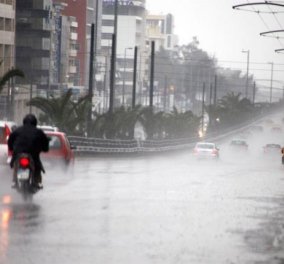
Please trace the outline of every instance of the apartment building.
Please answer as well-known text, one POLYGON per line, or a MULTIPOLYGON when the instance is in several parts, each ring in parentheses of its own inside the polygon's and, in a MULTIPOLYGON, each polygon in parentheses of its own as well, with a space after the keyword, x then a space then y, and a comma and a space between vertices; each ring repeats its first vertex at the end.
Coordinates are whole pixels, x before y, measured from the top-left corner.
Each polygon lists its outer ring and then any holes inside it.
POLYGON ((151 41, 155 41, 156 45, 156 50, 160 50, 162 48, 166 50, 173 50, 174 48, 178 43, 178 39, 177 35, 174 34, 174 18, 172 14, 162 15, 148 14, 147 16, 146 29, 146 33, 147 43, 150 43, 151 41))
MULTIPOLYGON (((118 1, 117 46, 116 93, 116 100, 120 103, 131 104, 132 89, 134 49, 137 45, 139 54, 138 63, 138 93, 141 93, 142 85, 142 80, 144 77, 145 56, 143 56, 146 48, 145 45, 145 29, 146 17, 145 0, 137 0, 135 1, 123 0, 118 1)), ((101 52, 105 57, 107 62, 110 58, 112 42, 112 35, 114 32, 114 20, 115 18, 114 13, 115 1, 109 0, 103 0, 103 7, 101 39, 101 52)), ((108 68, 106 64, 106 76, 108 73, 108 68)))
POLYGON ((51 46, 52 12, 52 0, 39 0, 35 1, 31 0, 17 0, 16 9, 16 67, 24 71, 26 78, 18 80, 23 83, 33 83, 37 84, 39 89, 47 90, 50 84, 50 54, 51 46))
POLYGON ((51 83, 55 85, 60 89, 64 89, 69 85, 77 85, 80 78, 79 74, 78 59, 77 57, 78 53, 78 23, 75 17, 62 15, 62 14, 67 6, 67 4, 62 2, 53 2, 53 20, 51 36, 52 41, 51 48, 51 60, 50 75, 51 83))
POLYGON ((14 53, 15 37, 15 0, 0 0, 0 62, 2 62, 0 66, 0 76, 2 76, 5 72, 13 67, 14 67, 15 57, 14 53))
MULTIPOLYGON (((15 61, 14 47, 15 41, 15 0, 0 0, 0 77, 10 69, 14 67, 15 61)), ((6 89, 0 94, 0 118, 4 118, 8 116, 7 93, 6 89)))
MULTIPOLYGON (((62 13, 65 16, 70 17, 74 17, 77 24, 77 51, 76 60, 72 61, 76 64, 75 65, 78 69, 78 79, 74 81, 78 85, 87 87, 89 79, 89 69, 90 47, 91 25, 96 22, 96 4, 100 8, 102 0, 57 0, 57 2, 63 2, 67 4, 62 13)), ((98 32, 100 29, 100 25, 98 22, 98 32)), ((98 9, 98 14, 100 17, 100 12, 98 9)), ((97 20, 100 21, 100 19, 97 20)), ((99 41, 96 42, 99 43, 99 41)))

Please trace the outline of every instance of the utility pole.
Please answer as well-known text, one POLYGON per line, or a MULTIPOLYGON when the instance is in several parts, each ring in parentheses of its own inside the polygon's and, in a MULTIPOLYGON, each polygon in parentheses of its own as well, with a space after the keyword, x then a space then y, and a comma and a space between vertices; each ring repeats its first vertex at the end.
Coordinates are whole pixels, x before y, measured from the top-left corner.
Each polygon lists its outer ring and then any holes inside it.
POLYGON ((248 98, 248 91, 249 75, 249 71, 250 55, 250 50, 244 50, 241 52, 246 53, 247 53, 247 66, 246 81, 245 94, 245 98, 248 98))
POLYGON ((138 48, 139 47, 135 46, 134 53, 134 62, 133 79, 133 84, 132 101, 132 109, 134 109, 136 104, 136 92, 137 76, 137 60, 138 52, 138 48))
POLYGON ((89 102, 88 116, 87 125, 87 132, 88 136, 90 135, 91 131, 92 111, 92 107, 93 89, 93 78, 94 58, 94 42, 95 26, 96 25, 92 24, 91 29, 91 38, 90 49, 90 53, 89 78, 89 92, 88 90, 89 102))
POLYGON ((15 116, 15 77, 14 77, 12 78, 11 79, 11 110, 10 108, 11 114, 11 120, 14 120, 15 116))
POLYGON ((213 87, 212 83, 210 83, 210 93, 209 98, 210 96, 209 101, 209 105, 211 106, 212 101, 213 87))
POLYGON ((204 121, 205 105, 205 83, 203 83, 202 99, 202 121, 201 119, 202 123, 201 129, 202 133, 202 137, 203 136, 204 130, 204 121))
POLYGON ((164 98, 163 102, 164 106, 164 112, 166 112, 167 106, 167 100, 168 84, 168 76, 166 75, 164 79, 164 98))
POLYGON ((255 105, 255 101, 256 91, 256 82, 254 82, 253 91, 253 96, 252 101, 253 105, 255 105))
MULTIPOLYGON (((32 100, 33 92, 33 62, 31 57, 30 63, 31 61, 30 69, 31 67, 30 82, 30 101, 32 100)), ((32 111, 32 107, 30 103, 29 108, 29 112, 31 115, 32 111)))
POLYGON ((215 75, 214 86, 214 106, 216 106, 217 102, 217 85, 218 79, 217 75, 215 75))
POLYGON ((122 95, 122 103, 123 107, 125 103, 125 79, 126 75, 125 77, 126 73, 126 54, 127 50, 131 50, 134 48, 128 47, 124 49, 124 67, 123 76, 123 80, 122 95))
POLYGON ((270 87, 270 104, 272 104, 272 97, 273 83, 273 75, 274 63, 273 62, 269 62, 270 65, 271 63, 271 72, 270 87))
POLYGON ((118 0, 115 0, 114 5, 114 32, 112 35, 112 46, 111 63, 110 82, 110 87, 109 106, 109 112, 112 113, 113 113, 114 103, 115 92, 116 74, 116 59, 117 35, 118 7, 118 0))
POLYGON ((154 70, 155 62, 155 43, 153 40, 151 43, 151 64, 150 81, 150 107, 153 107, 153 103, 154 87, 154 76, 155 68, 154 70))

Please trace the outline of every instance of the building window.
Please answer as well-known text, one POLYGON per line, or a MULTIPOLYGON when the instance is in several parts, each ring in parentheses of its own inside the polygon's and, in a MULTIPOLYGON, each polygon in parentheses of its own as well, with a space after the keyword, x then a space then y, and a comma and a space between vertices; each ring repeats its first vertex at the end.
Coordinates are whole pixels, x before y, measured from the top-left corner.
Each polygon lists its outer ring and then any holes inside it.
POLYGON ((4 30, 4 18, 0 17, 0 30, 4 30))
POLYGON ((13 31, 13 28, 12 19, 10 19, 6 18, 5 21, 5 30, 8 31, 13 31))
POLYGON ((114 20, 103 20, 102 22, 102 26, 109 26, 113 27, 114 25, 114 20))
POLYGON ((112 39, 112 33, 102 33, 102 39, 112 39))

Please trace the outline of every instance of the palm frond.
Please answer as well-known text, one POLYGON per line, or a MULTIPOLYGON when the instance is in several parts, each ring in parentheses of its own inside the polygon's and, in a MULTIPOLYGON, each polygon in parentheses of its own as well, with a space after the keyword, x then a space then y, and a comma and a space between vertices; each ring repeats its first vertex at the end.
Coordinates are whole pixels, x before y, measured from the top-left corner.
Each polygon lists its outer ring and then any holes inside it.
MULTIPOLYGON (((10 70, 3 75, 0 79, 0 93, 6 83, 12 78, 17 76, 20 77, 24 78, 25 76, 23 72, 21 70, 17 69, 14 69, 10 70)), ((2 61, 1 61, 0 65, 4 62, 2 61)))

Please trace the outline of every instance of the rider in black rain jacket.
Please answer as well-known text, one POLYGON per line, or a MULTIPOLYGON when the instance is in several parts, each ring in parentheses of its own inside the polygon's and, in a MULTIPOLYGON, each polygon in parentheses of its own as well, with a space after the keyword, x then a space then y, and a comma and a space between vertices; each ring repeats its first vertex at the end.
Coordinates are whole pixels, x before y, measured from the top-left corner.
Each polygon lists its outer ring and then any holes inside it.
MULTIPOLYGON (((27 153, 31 155, 33 159, 35 166, 35 183, 38 188, 42 188, 42 180, 41 171, 44 171, 40 158, 40 152, 48 152, 49 148, 49 140, 45 133, 40 129, 36 128, 37 124, 37 118, 32 114, 27 114, 23 120, 23 125, 10 134, 8 141, 8 147, 10 151, 13 151, 12 159, 10 164, 11 168, 12 168, 17 155, 23 153, 27 153)), ((16 179, 14 177, 13 182, 14 180, 13 186, 15 186, 16 179)))

